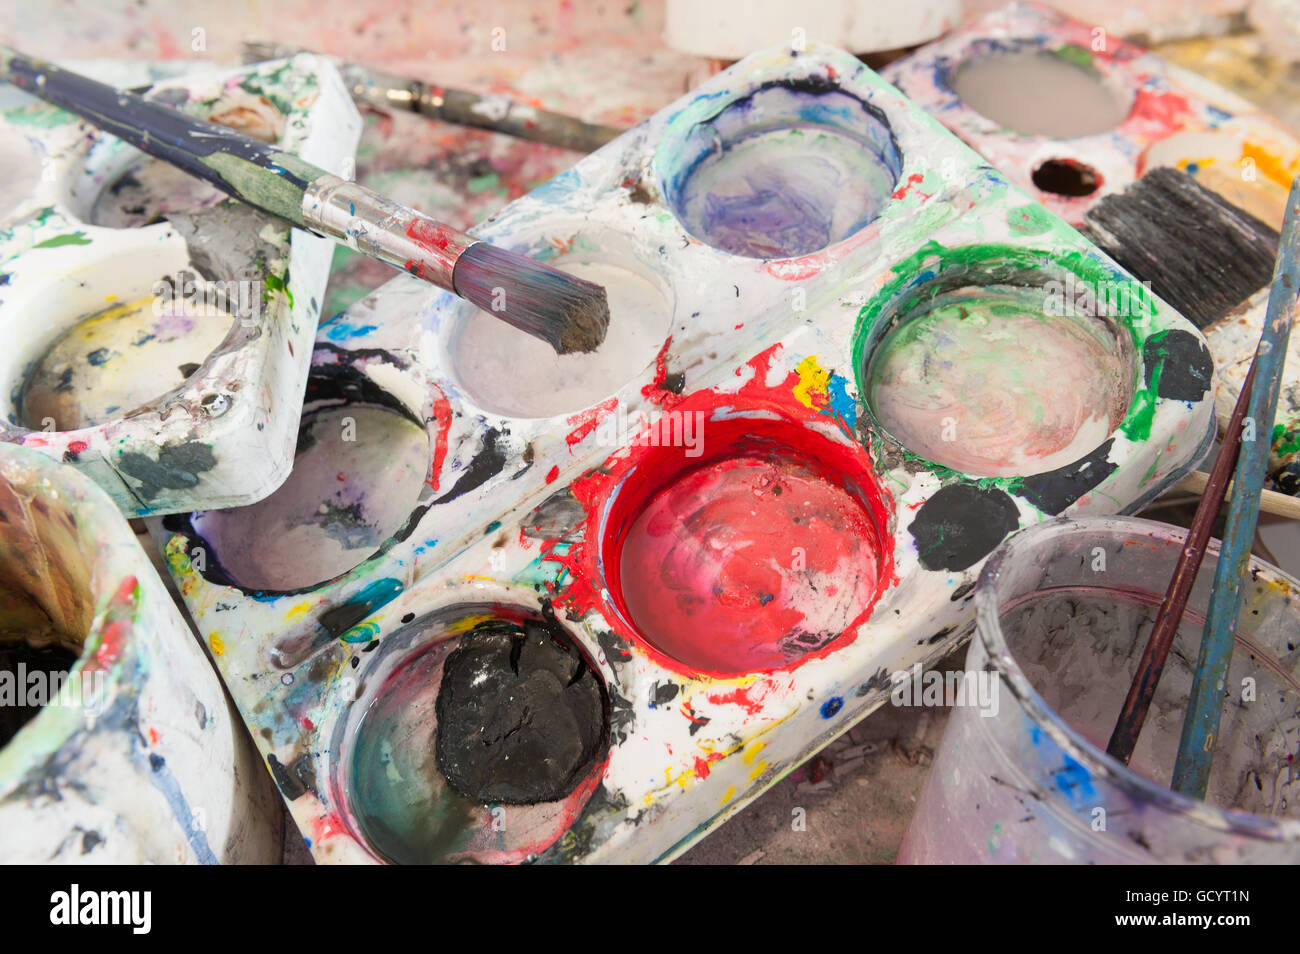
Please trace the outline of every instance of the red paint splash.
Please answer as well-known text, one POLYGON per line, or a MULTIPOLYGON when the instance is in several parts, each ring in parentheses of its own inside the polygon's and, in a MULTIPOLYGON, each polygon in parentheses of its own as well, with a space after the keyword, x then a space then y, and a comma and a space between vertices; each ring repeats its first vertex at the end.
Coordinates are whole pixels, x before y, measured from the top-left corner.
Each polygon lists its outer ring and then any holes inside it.
POLYGON ((569 447, 573 448, 593 432, 602 419, 617 408, 618 401, 616 395, 594 406, 567 418, 567 423, 574 428, 566 437, 566 442, 569 447))
MULTIPOLYGON (((892 199, 897 200, 904 198, 917 186, 924 181, 924 176, 920 173, 913 173, 908 178, 905 183, 896 190, 891 196, 892 199)), ((930 199, 933 194, 924 193, 917 189, 917 195, 924 200, 930 199)))
POLYGON ((1123 128, 1142 140, 1152 140, 1166 137, 1187 127, 1190 121, 1195 118, 1195 112, 1186 97, 1171 91, 1158 93, 1144 87, 1138 90, 1133 107, 1123 128))
POLYGON ((432 412, 437 426, 435 435, 430 477, 425 482, 436 492, 439 488, 440 476, 447 452, 452 415, 450 403, 440 391, 435 391, 432 412))
POLYGON ((94 657, 85 664, 85 671, 110 670, 122 657, 129 639, 133 631, 134 619, 139 599, 139 586, 137 577, 131 573, 121 579, 106 609, 99 642, 94 657))
POLYGON ((765 700, 781 685, 780 681, 768 676, 746 686, 736 687, 728 690, 711 692, 706 697, 710 703, 717 705, 735 705, 743 709, 750 715, 758 715, 762 710, 765 700))
POLYGON ((553 483, 558 477, 559 473, 559 469, 558 465, 554 465, 548 472, 546 475, 545 480, 547 484, 553 483))
POLYGON ((681 401, 681 396, 668 389, 666 385, 668 374, 668 352, 673 339, 669 337, 664 343, 657 355, 655 361, 655 372, 653 380, 641 389, 642 395, 650 402, 666 409, 681 401))

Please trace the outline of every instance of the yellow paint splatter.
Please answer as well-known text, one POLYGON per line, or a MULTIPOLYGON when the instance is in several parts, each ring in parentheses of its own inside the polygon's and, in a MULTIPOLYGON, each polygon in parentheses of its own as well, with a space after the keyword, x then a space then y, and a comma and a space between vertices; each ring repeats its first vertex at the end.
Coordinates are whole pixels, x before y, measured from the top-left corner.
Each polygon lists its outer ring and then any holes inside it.
POLYGON ((1292 180, 1300 169, 1300 163, 1294 156, 1288 164, 1279 156, 1252 142, 1247 141, 1242 143, 1242 159, 1252 159, 1257 171, 1269 179, 1285 188, 1289 188, 1292 180))
POLYGON ((750 774, 749 779, 751 781, 755 781, 761 776, 768 767, 768 764, 765 760, 758 763, 750 774))
POLYGON ((211 650, 215 656, 222 656, 225 650, 224 644, 216 632, 212 632, 209 637, 209 643, 211 650))
POLYGON ((797 365, 796 370, 800 381, 793 387, 793 394, 804 406, 811 410, 817 410, 826 405, 830 376, 830 371, 821 368, 815 355, 810 355, 797 365))
POLYGON ((725 805, 735 796, 735 786, 733 785, 728 788, 721 801, 721 804, 725 805))
POLYGON ((303 601, 289 608, 285 615, 286 619, 294 619, 308 613, 312 606, 311 601, 303 601))
POLYGON ((759 752, 761 752, 766 746, 766 741, 760 739, 756 739, 747 744, 742 756, 743 763, 747 765, 752 765, 759 752))
POLYGON ((451 633, 460 633, 469 631, 484 622, 491 620, 493 617, 487 614, 480 614, 465 617, 453 623, 446 628, 444 632, 451 633))

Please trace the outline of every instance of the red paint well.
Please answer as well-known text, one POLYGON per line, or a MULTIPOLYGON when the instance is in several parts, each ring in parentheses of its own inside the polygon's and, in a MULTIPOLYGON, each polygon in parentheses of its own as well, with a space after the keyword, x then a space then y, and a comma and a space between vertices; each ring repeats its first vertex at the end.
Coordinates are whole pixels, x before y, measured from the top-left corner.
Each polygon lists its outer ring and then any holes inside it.
POLYGON ((874 479, 870 454, 858 443, 828 435, 825 419, 795 399, 796 373, 769 388, 767 371, 778 346, 751 360, 749 380, 735 391, 700 391, 679 400, 673 414, 703 413, 703 454, 692 457, 666 439, 673 423, 666 416, 655 423, 662 439, 639 439, 572 485, 588 514, 584 530, 566 553, 545 542, 546 557, 567 569, 548 590, 574 619, 595 608, 623 636, 675 671, 718 676, 789 669, 832 652, 852 639, 882 592, 893 583, 892 542, 886 531, 890 503, 874 479))

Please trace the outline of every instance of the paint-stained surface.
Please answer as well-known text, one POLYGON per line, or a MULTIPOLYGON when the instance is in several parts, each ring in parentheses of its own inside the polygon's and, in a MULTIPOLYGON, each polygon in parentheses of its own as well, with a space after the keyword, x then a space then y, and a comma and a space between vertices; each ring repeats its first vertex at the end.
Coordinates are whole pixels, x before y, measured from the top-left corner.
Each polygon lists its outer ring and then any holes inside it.
MULTIPOLYGON (((0 331, 21 344, 0 353, 0 438, 71 463, 104 488, 126 514, 137 516, 247 503, 265 496, 284 480, 291 465, 304 379, 332 252, 331 244, 276 223, 51 105, 30 100, 0 111, 0 142, 23 143, 28 152, 0 149, 18 177, 34 164, 39 174, 30 191, 0 211, 0 331)), ((156 70, 145 98, 278 146, 326 168, 339 168, 352 157, 361 122, 333 66, 317 57, 305 56, 237 70, 156 70)), ((139 86, 139 68, 102 63, 103 80, 139 86)))
MULTIPOLYGON (((888 66, 882 74, 1049 209, 1076 225, 1105 196, 1124 197, 1113 216, 1115 257, 1138 268, 1146 256, 1173 277, 1183 259, 1196 264, 1206 257, 1202 240, 1175 207, 1166 223, 1168 234, 1188 236, 1182 260, 1166 235, 1143 234, 1157 227, 1141 221, 1141 201, 1126 191, 1149 170, 1167 166, 1188 172, 1201 185, 1270 227, 1280 229, 1291 181, 1300 173, 1300 140, 1287 126, 1226 87, 1041 4, 1015 3, 988 15, 888 66)), ((1184 289, 1207 284, 1201 273, 1215 264, 1197 264, 1172 294, 1153 288, 1192 318, 1205 334, 1218 376, 1218 404, 1226 421, 1253 358, 1263 324, 1266 292, 1240 299, 1268 282, 1274 255, 1266 250, 1208 280, 1215 294, 1198 298, 1184 289)), ((1295 437, 1300 428, 1300 344, 1292 339, 1269 468, 1269 487, 1291 495, 1300 492, 1300 462, 1295 437)), ((1184 63, 1197 51, 1195 70, 1238 80, 1233 86, 1258 89, 1263 77, 1257 51, 1242 58, 1237 45, 1257 44, 1255 36, 1218 37, 1193 40, 1180 51, 1184 63), (1246 76, 1233 74, 1248 59, 1246 76), (1212 57, 1204 45, 1217 44, 1212 57)), ((1021 228, 1038 228, 1024 218, 1021 228)), ((1213 244, 1218 260, 1226 254, 1213 244)))
MULTIPOLYGON (((888 698, 893 672, 943 657, 969 629, 974 576, 1004 535, 1059 511, 1106 513, 1143 504, 1181 476, 1205 450, 1213 421, 1210 395, 1187 401, 1158 389, 1165 372, 1190 382, 1194 349, 1145 347, 1160 334, 1197 331, 849 55, 820 47, 756 54, 499 212, 475 233, 519 252, 634 274, 662 297, 668 318, 653 336, 627 333, 649 313, 611 292, 611 354, 571 356, 568 367, 516 368, 479 341, 476 364, 457 343, 476 320, 472 307, 404 275, 320 326, 311 378, 341 382, 328 401, 334 415, 379 405, 424 425, 424 481, 403 522, 353 567, 330 581, 288 592, 243 587, 192 518, 169 517, 152 525, 179 586, 271 768, 317 861, 656 861, 675 857, 888 698), (604 689, 607 750, 566 796, 574 771, 527 804, 505 803, 509 772, 436 764, 444 669, 462 635, 502 617, 544 619, 558 642, 577 648, 604 689), (951 467, 879 426, 867 399, 868 368, 887 330, 927 301, 966 287, 1016 287, 1018 312, 993 301, 1014 332, 979 344, 1026 369, 1022 430, 963 450, 988 459, 993 477, 951 467), (840 137, 842 121, 866 136, 891 181, 868 214, 858 205, 806 243, 827 178, 808 185, 811 218, 794 221, 756 192, 738 220, 751 255, 730 251, 684 222, 681 200, 702 158, 691 132, 726 112, 738 144, 768 106, 743 106, 772 89, 786 125, 840 137), (1072 396, 1061 422, 1033 420, 1065 390, 1061 365, 1082 356, 1106 368, 1114 387, 1072 396), (1133 293, 1096 310, 1066 283, 1104 283, 1133 293), (1059 281, 1063 325, 1021 313, 1059 281)), ((758 166, 773 168, 808 149, 792 134, 756 140, 758 166)), ((495 685, 527 678, 522 651, 507 672, 476 672, 495 685)), ((248 564, 275 549, 247 530, 248 564)), ((348 457, 342 447, 319 455, 320 475, 348 457)), ((586 746, 579 728, 565 757, 580 768, 586 746)))

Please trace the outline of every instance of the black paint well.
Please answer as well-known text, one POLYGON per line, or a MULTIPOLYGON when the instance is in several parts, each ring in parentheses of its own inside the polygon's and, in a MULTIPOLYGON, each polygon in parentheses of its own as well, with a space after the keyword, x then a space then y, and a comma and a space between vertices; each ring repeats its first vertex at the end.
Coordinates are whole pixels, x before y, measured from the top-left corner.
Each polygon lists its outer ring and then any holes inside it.
POLYGON ((438 701, 437 764, 453 789, 476 802, 526 804, 560 799, 572 792, 596 760, 604 734, 604 704, 600 682, 574 646, 542 620, 519 624, 492 620, 465 635, 445 661, 438 701))

